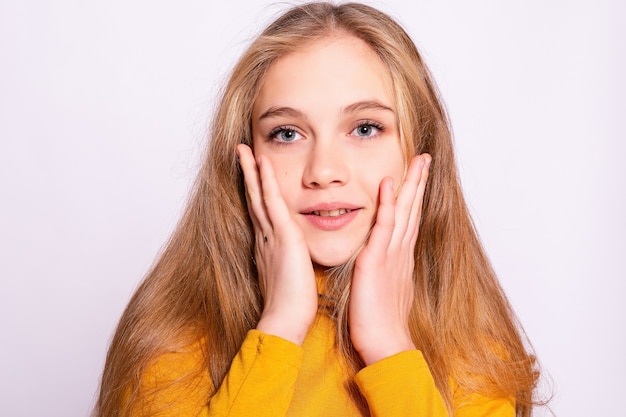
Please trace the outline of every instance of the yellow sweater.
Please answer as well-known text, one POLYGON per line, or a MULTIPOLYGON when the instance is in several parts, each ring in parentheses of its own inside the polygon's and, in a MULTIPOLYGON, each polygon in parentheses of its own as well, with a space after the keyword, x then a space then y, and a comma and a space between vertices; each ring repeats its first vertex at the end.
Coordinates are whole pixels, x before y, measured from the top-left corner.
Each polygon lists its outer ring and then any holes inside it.
MULTIPOLYGON (((215 393, 207 370, 193 381, 177 384, 176 380, 197 366, 202 357, 201 343, 190 346, 187 350, 164 355, 143 375, 140 400, 132 410, 133 417, 220 417, 224 416, 311 417, 317 416, 428 417, 448 416, 444 403, 435 385, 427 364, 419 350, 402 352, 366 367, 352 377, 345 372, 340 358, 334 346, 334 323, 327 317, 319 313, 302 346, 256 330, 249 331, 222 384, 215 393), (346 388, 353 381, 367 401, 369 410, 359 410, 346 388)), ((514 401, 510 399, 490 399, 474 394, 468 397, 454 399, 455 417, 511 417, 515 415, 514 401)))

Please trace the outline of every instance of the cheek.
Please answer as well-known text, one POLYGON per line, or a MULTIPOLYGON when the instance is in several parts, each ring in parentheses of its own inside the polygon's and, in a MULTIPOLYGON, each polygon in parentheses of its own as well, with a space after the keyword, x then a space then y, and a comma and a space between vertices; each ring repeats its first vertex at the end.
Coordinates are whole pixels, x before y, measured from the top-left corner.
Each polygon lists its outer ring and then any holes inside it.
MULTIPOLYGON (((390 176, 388 172, 384 172, 383 170, 371 170, 368 172, 364 172, 361 176, 361 186, 364 191, 367 195, 370 201, 372 201, 373 205, 377 206, 378 204, 380 185, 384 177, 390 176)), ((394 176, 394 184, 395 185, 397 180, 394 176)))
POLYGON ((389 177, 393 179, 394 189, 398 190, 402 184, 405 172, 404 164, 404 160, 399 158, 392 158, 391 160, 385 161, 380 161, 376 164, 369 165, 377 167, 374 169, 370 169, 364 172, 368 179, 367 182, 370 193, 375 192, 376 198, 378 195, 380 184, 384 178, 389 177))
POLYGON ((282 197, 289 207, 291 205, 290 202, 296 195, 296 191, 300 188, 302 173, 298 171, 298 164, 295 164, 293 158, 287 158, 272 156, 265 154, 266 160, 270 162, 275 176, 275 184, 278 188, 282 197))
POLYGON ((387 172, 386 176, 393 178, 394 188, 395 186, 396 192, 401 186, 408 166, 408 162, 403 153, 399 151, 394 160, 387 168, 387 172))

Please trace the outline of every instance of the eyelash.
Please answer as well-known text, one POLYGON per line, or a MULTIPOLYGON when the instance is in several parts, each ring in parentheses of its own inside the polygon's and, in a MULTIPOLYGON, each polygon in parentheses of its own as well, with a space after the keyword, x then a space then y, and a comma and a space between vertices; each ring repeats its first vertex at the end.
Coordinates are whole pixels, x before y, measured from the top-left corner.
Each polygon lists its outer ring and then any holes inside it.
POLYGON ((352 129, 350 133, 351 133, 360 128, 365 127, 371 127, 375 128, 378 132, 369 136, 363 136, 355 135, 362 139, 370 139, 379 136, 379 134, 385 130, 385 126, 377 122, 370 120, 363 120, 358 122, 354 128, 352 129))
POLYGON ((279 134, 286 131, 290 131, 302 136, 302 134, 298 132, 298 129, 294 126, 286 125, 282 125, 272 129, 268 135, 269 140, 273 143, 279 145, 286 145, 290 143, 296 141, 281 141, 276 138, 279 134))

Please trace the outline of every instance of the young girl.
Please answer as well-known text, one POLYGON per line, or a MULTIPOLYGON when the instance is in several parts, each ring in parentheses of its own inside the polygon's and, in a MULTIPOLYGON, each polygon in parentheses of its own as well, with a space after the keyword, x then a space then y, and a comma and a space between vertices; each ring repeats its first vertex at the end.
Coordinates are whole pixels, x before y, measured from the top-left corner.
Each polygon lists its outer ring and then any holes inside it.
POLYGON ((209 148, 185 214, 162 255, 130 301, 109 349, 95 416, 530 416, 538 373, 533 356, 526 351, 513 314, 476 235, 460 190, 446 115, 428 71, 410 38, 397 23, 381 12, 360 4, 310 3, 286 11, 255 40, 237 64, 223 94, 213 122, 209 148))

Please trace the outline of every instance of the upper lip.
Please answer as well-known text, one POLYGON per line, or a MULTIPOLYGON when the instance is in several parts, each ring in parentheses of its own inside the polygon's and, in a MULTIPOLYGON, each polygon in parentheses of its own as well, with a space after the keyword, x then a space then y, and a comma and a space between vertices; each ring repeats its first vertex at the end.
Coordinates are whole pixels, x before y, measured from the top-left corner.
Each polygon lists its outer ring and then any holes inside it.
POLYGON ((333 202, 331 203, 320 203, 307 207, 299 212, 302 214, 311 214, 315 212, 326 211, 330 212, 331 211, 339 210, 344 209, 349 211, 359 209, 363 207, 357 205, 343 202, 333 202))

